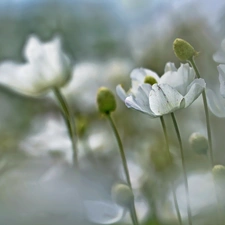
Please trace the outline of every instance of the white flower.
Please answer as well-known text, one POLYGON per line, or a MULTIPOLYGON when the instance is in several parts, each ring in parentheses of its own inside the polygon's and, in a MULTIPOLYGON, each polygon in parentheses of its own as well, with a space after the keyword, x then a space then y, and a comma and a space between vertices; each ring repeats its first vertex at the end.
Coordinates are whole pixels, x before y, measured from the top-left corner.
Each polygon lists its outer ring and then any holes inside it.
POLYGON ((222 64, 217 67, 219 72, 220 90, 220 94, 216 95, 212 90, 208 89, 207 88, 206 92, 208 103, 209 108, 212 113, 218 117, 225 117, 225 65, 222 65, 222 64))
POLYGON ((157 74, 149 70, 145 69, 135 69, 131 74, 132 83, 132 87, 127 94, 119 84, 117 87, 117 93, 119 96, 125 103, 128 108, 132 108, 147 114, 152 117, 156 117, 173 112, 179 109, 188 107, 202 92, 206 85, 204 79, 195 79, 195 73, 193 69, 187 64, 183 64, 177 69, 173 63, 167 63, 165 67, 165 71, 164 75, 160 78, 157 74), (152 76, 158 82, 152 85, 145 83, 143 83, 146 76, 152 76))
POLYGON ((13 90, 26 95, 37 96, 44 93, 50 89, 54 87, 60 88, 65 85, 70 78, 71 74, 71 67, 69 58, 63 53, 61 46, 60 38, 57 36, 53 38, 50 42, 42 43, 37 36, 31 35, 28 40, 25 47, 24 52, 26 63, 20 64, 10 61, 3 62, 0 66, 0 83, 8 87, 13 90))
POLYGON ((35 117, 32 121, 30 130, 28 136, 19 143, 19 149, 24 152, 32 156, 46 156, 52 153, 61 153, 63 159, 70 163, 72 162, 72 147, 71 142, 68 136, 67 131, 64 125, 64 122, 62 118, 54 117, 51 115, 45 115, 44 117, 42 116, 35 117))

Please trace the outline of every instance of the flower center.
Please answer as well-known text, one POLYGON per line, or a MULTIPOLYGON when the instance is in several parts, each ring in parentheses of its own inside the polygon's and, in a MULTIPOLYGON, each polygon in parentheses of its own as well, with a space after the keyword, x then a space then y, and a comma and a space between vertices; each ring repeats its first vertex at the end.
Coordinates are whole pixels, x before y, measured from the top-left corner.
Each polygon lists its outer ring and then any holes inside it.
POLYGON ((148 84, 152 85, 158 82, 156 80, 154 77, 150 76, 146 76, 144 82, 144 83, 148 83, 148 84))

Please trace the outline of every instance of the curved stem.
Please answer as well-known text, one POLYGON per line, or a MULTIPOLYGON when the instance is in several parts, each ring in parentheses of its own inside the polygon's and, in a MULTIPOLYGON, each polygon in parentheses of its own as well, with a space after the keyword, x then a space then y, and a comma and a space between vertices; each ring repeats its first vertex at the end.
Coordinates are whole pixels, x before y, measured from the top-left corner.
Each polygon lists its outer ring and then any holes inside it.
POLYGON ((186 169, 184 157, 184 152, 181 138, 178 126, 174 113, 171 113, 172 118, 175 129, 177 135, 180 148, 182 164, 183 171, 184 177, 185 186, 186 194, 187 207, 188 217, 189 225, 192 225, 192 216, 190 204, 189 193, 188 182, 186 169))
MULTIPOLYGON (((128 168, 125 153, 123 147, 122 142, 120 138, 119 134, 115 125, 110 115, 111 114, 107 114, 107 117, 113 130, 115 136, 119 147, 120 154, 122 161, 122 163, 126 178, 128 185, 132 191, 133 191, 131 182, 128 168)), ((138 220, 135 208, 134 201, 130 208, 130 212, 132 220, 134 225, 139 225, 138 220)))
POLYGON ((78 168, 78 163, 77 152, 75 136, 75 123, 74 118, 70 111, 67 103, 65 99, 59 89, 55 87, 54 89, 53 87, 53 91, 60 105, 63 117, 65 121, 67 127, 68 133, 72 143, 73 153, 73 162, 74 162, 76 167, 78 168))
MULTIPOLYGON (((206 121, 207 129, 207 133, 209 145, 209 149, 210 157, 211 166, 213 169, 214 164, 214 160, 212 146, 211 129, 210 125, 209 116, 208 105, 206 95, 205 89, 202 93, 202 97, 204 106, 206 121)), ((201 78, 200 75, 199 71, 195 63, 194 58, 193 58, 189 60, 189 62, 193 68, 197 76, 197 78, 201 78)))
MULTIPOLYGON (((169 186, 171 186, 173 198, 176 211, 178 220, 180 225, 182 225, 182 220, 179 208, 177 199, 175 190, 173 181, 171 181, 171 185, 169 186)), ((169 144, 167 131, 164 119, 161 115, 160 119, 163 129, 163 131, 166 143, 166 147, 168 155, 171 161, 172 161, 172 157, 170 152, 169 149, 169 144)))

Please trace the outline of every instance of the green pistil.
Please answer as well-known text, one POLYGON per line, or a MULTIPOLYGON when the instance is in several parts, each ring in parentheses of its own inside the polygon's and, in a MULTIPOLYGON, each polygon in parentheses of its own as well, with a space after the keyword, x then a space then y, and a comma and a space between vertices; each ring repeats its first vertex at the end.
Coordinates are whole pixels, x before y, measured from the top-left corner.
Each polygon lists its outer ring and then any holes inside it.
POLYGON ((156 80, 154 77, 150 76, 146 76, 144 82, 144 83, 148 83, 148 84, 152 85, 158 82, 156 80))

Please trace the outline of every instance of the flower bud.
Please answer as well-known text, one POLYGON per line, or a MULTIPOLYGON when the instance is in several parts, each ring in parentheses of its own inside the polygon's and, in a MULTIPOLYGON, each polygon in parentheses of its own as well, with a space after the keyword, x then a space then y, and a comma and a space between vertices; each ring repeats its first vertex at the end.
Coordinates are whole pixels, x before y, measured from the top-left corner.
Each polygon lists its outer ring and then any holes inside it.
POLYGON ((158 82, 156 80, 154 77, 150 76, 146 76, 144 80, 144 83, 148 83, 148 84, 152 85, 158 82))
POLYGON ((182 39, 178 38, 173 42, 173 49, 176 56, 178 58, 183 61, 192 59, 193 57, 198 55, 198 52, 196 51, 195 50, 188 42, 182 39))
POLYGON ((97 101, 99 112, 103 113, 104 114, 108 114, 116 109, 116 101, 114 95, 108 88, 102 87, 98 89, 97 96, 97 101))
POLYGON ((112 197, 116 204, 117 204, 123 207, 128 208, 132 204, 134 200, 134 196, 132 191, 129 186, 128 186, 124 184, 117 184, 113 186, 112 191, 112 197))
POLYGON ((191 145, 192 150, 198 154, 207 154, 208 146, 208 141, 204 136, 199 133, 192 133, 192 134, 189 139, 190 147, 191 145))
POLYGON ((221 179, 225 180, 225 167, 222 165, 215 165, 212 170, 213 175, 215 178, 216 179, 221 180, 221 179))

